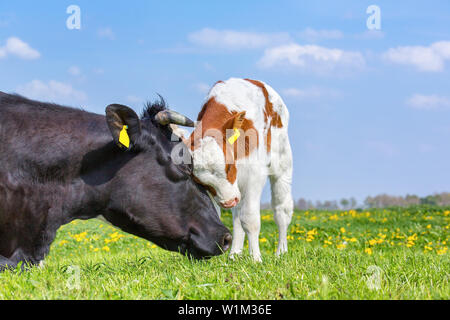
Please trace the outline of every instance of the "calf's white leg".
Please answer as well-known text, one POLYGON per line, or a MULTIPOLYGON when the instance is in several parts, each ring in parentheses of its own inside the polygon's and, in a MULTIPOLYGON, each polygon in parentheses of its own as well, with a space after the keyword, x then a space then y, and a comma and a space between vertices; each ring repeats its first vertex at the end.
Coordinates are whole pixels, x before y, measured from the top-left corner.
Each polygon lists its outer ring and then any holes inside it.
POLYGON ((241 202, 236 210, 238 212, 241 225, 247 236, 249 245, 249 251, 254 260, 260 262, 261 260, 261 255, 259 247, 259 236, 261 223, 260 212, 260 203, 261 195, 267 176, 262 174, 260 168, 254 168, 256 169, 247 171, 248 175, 246 177, 245 182, 241 188, 241 196, 242 194, 241 202))
POLYGON ((291 173, 289 171, 280 176, 270 176, 272 199, 272 206, 274 213, 274 219, 278 227, 279 232, 278 247, 276 253, 278 255, 287 252, 288 248, 287 243, 287 230, 292 218, 293 210, 293 201, 291 193, 291 173))
POLYGON ((245 236, 245 232, 242 226, 239 215, 240 215, 240 210, 238 209, 240 206, 238 203, 238 206, 232 209, 233 217, 233 237, 232 244, 230 252, 230 257, 233 258, 237 255, 241 255, 244 244, 245 236))
POLYGON ((261 197, 257 197, 257 199, 252 199, 243 203, 240 212, 240 218, 242 226, 246 233, 248 238, 249 247, 249 251, 254 260, 260 262, 261 260, 261 255, 259 247, 259 242, 260 224, 261 226, 260 217, 260 206, 259 202, 261 197))

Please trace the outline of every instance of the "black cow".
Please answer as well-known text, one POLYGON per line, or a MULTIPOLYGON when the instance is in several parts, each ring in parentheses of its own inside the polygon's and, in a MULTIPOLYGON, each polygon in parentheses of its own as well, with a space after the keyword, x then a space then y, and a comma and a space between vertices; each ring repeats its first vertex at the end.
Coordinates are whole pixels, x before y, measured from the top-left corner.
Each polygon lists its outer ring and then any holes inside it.
POLYGON ((0 92, 0 269, 17 266, 20 261, 33 265, 44 259, 59 227, 75 219, 88 219, 101 216, 114 225, 127 232, 149 240, 167 250, 177 251, 195 258, 202 258, 218 255, 229 248, 231 237, 229 231, 221 222, 212 202, 203 187, 192 181, 191 166, 175 164, 169 156, 177 141, 171 141, 172 131, 168 123, 193 125, 190 120, 166 108, 164 100, 148 105, 140 119, 131 108, 116 104, 106 107, 106 117, 77 109, 29 100, 23 97, 0 92), (130 145, 119 142, 122 130, 128 134, 130 145))

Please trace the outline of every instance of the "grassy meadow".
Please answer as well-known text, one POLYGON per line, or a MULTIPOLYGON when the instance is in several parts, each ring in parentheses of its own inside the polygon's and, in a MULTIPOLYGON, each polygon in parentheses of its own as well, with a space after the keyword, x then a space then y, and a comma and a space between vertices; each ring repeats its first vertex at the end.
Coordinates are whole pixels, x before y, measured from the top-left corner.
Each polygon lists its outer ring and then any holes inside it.
MULTIPOLYGON (((431 207, 402 208, 338 211, 295 211, 289 230, 289 252, 280 258, 276 258, 277 229, 270 211, 262 211, 262 228, 260 239, 263 262, 254 264, 247 253, 237 260, 230 260, 227 254, 204 261, 192 261, 176 253, 167 252, 144 240, 122 232, 99 220, 74 221, 60 229, 42 268, 35 267, 26 272, 8 271, 0 274, 0 299, 450 299, 449 277, 450 269, 449 251, 450 209, 431 207)), ((224 212, 221 219, 232 229, 231 213, 224 212)))

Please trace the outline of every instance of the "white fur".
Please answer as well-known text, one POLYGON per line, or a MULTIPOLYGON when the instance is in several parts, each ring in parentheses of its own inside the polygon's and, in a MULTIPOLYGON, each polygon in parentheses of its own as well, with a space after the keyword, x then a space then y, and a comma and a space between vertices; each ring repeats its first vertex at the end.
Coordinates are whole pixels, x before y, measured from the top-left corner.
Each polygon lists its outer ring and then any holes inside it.
POLYGON ((240 199, 240 194, 236 181, 233 185, 227 180, 227 176, 225 170, 225 157, 221 147, 217 143, 215 139, 209 136, 207 136, 199 140, 199 146, 193 151, 192 155, 194 160, 193 163, 193 173, 203 184, 215 187, 216 193, 217 193, 214 198, 217 202, 222 203, 236 197, 240 199))
POLYGON ((270 178, 272 193, 272 205, 274 212, 274 218, 279 230, 279 237, 277 255, 287 251, 287 229, 293 213, 293 202, 291 193, 292 171, 292 154, 288 136, 288 129, 289 113, 281 97, 268 85, 264 83, 269 95, 269 99, 273 106, 273 110, 279 114, 283 124, 282 128, 271 127, 271 153, 267 152, 265 141, 271 118, 264 122, 265 98, 262 89, 248 81, 241 79, 232 78, 224 82, 217 83, 210 91, 206 99, 214 98, 218 102, 224 105, 231 111, 241 112, 246 110, 246 118, 252 121, 257 131, 259 139, 259 146, 248 157, 239 159, 236 164, 237 168, 237 180, 233 186, 226 180, 224 151, 210 136, 202 139, 200 147, 193 152, 194 166, 194 175, 203 183, 213 186, 219 195, 214 200, 220 201, 232 199, 235 195, 239 195, 240 202, 233 210, 233 240, 230 254, 233 256, 242 252, 245 237, 246 233, 249 241, 249 250, 255 261, 261 261, 259 246, 260 220, 260 199, 262 191, 268 177, 270 178))

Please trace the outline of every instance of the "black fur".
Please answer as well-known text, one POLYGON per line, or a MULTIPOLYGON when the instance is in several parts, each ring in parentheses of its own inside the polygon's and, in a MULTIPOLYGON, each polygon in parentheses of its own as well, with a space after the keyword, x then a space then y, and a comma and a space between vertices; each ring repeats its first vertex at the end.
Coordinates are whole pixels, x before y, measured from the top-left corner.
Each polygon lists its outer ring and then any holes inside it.
POLYGON ((75 219, 89 219, 101 215, 113 224, 125 231, 149 240, 166 249, 186 253, 198 258, 220 254, 223 238, 230 232, 220 221, 212 203, 204 189, 192 180, 190 165, 174 165, 169 153, 178 141, 171 141, 172 132, 168 126, 160 126, 154 119, 156 113, 166 107, 163 99, 147 106, 139 120, 140 132, 133 135, 133 147, 124 152, 114 141, 104 116, 72 108, 30 100, 20 96, 0 93, 0 270, 9 267, 14 267, 21 261, 30 264, 35 264, 44 259, 59 227, 75 219))

